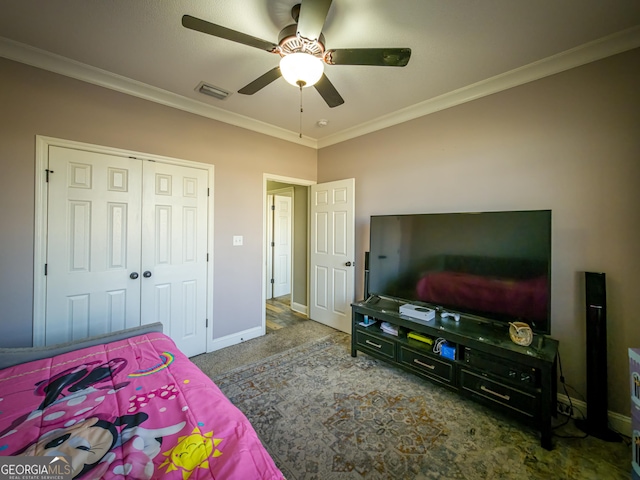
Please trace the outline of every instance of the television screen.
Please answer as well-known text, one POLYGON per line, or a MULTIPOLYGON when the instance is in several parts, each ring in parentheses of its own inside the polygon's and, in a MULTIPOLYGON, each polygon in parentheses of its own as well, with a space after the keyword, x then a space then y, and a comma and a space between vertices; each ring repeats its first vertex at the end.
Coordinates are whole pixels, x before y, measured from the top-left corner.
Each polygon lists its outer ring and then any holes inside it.
POLYGON ((550 327, 551 210, 546 210, 528 211, 395 215, 372 216, 370 228, 369 279, 369 294, 423 303, 451 311, 471 314, 501 322, 522 321, 528 323, 535 332, 549 334, 550 327))

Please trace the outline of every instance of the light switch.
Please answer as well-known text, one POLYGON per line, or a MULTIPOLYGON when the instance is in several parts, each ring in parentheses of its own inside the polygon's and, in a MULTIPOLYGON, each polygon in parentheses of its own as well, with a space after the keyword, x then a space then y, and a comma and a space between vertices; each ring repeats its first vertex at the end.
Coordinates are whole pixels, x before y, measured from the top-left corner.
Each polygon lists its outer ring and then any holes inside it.
POLYGON ((243 244, 243 236, 239 235, 235 235, 234 237, 233 235, 233 246, 242 246, 243 244))

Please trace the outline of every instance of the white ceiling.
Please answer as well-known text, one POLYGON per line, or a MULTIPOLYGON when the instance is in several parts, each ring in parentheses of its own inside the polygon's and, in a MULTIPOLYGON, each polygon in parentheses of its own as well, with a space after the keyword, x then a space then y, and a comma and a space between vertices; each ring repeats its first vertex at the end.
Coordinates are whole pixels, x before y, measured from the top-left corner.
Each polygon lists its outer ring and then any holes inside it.
POLYGON ((302 140, 298 139, 300 92, 281 78, 250 97, 235 92, 278 64, 279 56, 181 27, 181 15, 188 14, 277 44, 279 30, 293 22, 289 12, 297 0, 0 0, 0 55, 292 141, 316 147, 327 145, 601 58, 640 46, 640 0, 333 0, 323 31, 327 48, 410 47, 413 53, 407 67, 327 66, 324 71, 346 102, 331 110, 313 88, 303 89, 302 140), (234 93, 222 102, 194 91, 201 80, 234 93), (327 127, 317 127, 320 118, 328 121, 327 127))

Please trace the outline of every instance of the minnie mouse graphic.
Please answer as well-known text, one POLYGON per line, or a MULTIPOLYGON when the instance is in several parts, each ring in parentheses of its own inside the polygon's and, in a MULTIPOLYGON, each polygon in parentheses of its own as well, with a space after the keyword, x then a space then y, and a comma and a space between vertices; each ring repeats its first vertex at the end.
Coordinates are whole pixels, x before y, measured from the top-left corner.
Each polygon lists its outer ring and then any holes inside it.
POLYGON ((16 419, 7 429, 0 433, 0 437, 25 429, 44 428, 45 432, 34 442, 16 449, 11 455, 66 456, 70 458, 73 478, 100 479, 110 468, 115 475, 124 475, 130 479, 150 479, 154 473, 153 459, 160 451, 163 437, 181 432, 186 422, 148 430, 142 426, 149 418, 148 414, 137 409, 121 416, 98 413, 98 408, 107 396, 113 395, 120 389, 128 385, 128 381, 113 385, 113 377, 127 365, 126 359, 116 358, 103 363, 89 362, 66 370, 45 381, 37 383, 33 394, 44 397, 38 408, 29 414, 16 419), (119 449, 123 452, 117 460, 113 449, 119 449))

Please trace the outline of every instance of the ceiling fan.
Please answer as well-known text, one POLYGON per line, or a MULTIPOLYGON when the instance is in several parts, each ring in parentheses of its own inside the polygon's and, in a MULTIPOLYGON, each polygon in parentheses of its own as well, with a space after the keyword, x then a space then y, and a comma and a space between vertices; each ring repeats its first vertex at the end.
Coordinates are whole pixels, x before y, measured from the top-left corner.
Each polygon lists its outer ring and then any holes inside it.
POLYGON ((239 90, 239 94, 252 95, 282 76, 290 83, 301 88, 313 85, 329 107, 333 108, 345 102, 323 71, 325 65, 354 65, 403 67, 408 63, 411 53, 411 48, 368 48, 326 49, 324 36, 322 31, 332 0, 302 0, 300 4, 295 5, 290 13, 296 23, 286 26, 278 35, 278 45, 189 15, 182 16, 182 25, 190 29, 277 54, 281 57, 280 65, 267 72, 239 90))

